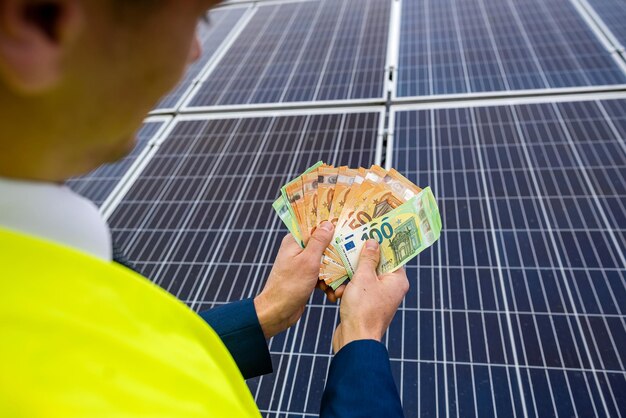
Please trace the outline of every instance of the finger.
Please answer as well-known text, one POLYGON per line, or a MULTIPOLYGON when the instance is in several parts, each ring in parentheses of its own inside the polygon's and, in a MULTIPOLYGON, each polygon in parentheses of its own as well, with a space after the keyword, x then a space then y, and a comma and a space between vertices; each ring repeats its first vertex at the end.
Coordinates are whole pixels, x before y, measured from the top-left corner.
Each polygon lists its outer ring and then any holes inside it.
POLYGON ((345 283, 344 285, 342 285, 336 289, 335 289, 334 293, 337 299, 340 299, 343 295, 344 291, 346 287, 345 283))
POLYGON ((358 263, 357 269, 352 279, 358 281, 366 278, 377 278, 376 269, 380 259, 379 245, 376 240, 370 239, 366 243, 361 252, 358 263))
POLYGON ((325 292, 328 288, 328 286, 323 280, 319 280, 317 284, 317 287, 321 290, 325 292))
POLYGON ((325 291, 327 298, 330 302, 334 303, 337 301, 337 297, 335 293, 332 289, 333 288, 327 288, 325 291))
POLYGON ((327 221, 325 221, 314 231, 309 240, 303 252, 306 258, 310 257, 318 261, 321 259, 323 252, 331 242, 334 230, 333 224, 327 221))

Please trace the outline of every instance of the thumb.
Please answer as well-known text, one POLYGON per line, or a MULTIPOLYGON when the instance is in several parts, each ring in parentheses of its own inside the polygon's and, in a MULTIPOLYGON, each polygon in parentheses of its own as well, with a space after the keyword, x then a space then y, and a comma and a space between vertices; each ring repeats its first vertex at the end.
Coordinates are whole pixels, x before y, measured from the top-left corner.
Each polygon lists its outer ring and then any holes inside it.
POLYGON ((317 259, 321 259, 323 252, 329 245, 332 239, 334 231, 334 227, 331 222, 325 221, 318 226, 310 237, 303 253, 307 257, 314 257, 317 259))
POLYGON ((354 277, 364 277, 370 276, 377 277, 376 269, 380 260, 380 256, 379 245, 377 241, 373 239, 369 239, 361 251, 359 259, 359 263, 354 277))

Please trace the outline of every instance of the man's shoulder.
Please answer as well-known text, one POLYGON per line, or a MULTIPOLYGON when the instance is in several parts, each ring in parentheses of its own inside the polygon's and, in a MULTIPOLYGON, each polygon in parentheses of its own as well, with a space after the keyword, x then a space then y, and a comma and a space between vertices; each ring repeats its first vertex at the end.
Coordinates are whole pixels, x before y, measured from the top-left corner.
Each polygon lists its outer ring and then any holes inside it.
POLYGON ((57 411, 68 411, 68 415, 89 415, 100 407, 143 408, 180 415, 186 407, 207 411, 221 404, 245 411, 253 410, 254 403, 232 359, 218 337, 201 319, 175 298, 137 274, 114 263, 108 263, 79 252, 22 234, 0 230, 0 265, 2 269, 0 288, 4 300, 0 305, 0 330, 6 343, 0 344, 0 361, 3 372, 0 377, 0 410, 25 407, 36 416, 41 416, 39 407, 57 411), (35 401, 32 405, 19 403, 20 393, 30 394, 35 401), (110 402, 122 402, 117 407, 110 402))

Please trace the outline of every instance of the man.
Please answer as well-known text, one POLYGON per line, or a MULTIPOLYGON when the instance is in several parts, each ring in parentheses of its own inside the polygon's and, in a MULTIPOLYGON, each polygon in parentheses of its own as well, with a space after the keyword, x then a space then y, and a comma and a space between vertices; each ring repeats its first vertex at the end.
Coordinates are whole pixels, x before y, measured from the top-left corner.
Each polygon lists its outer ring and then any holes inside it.
MULTIPOLYGON (((193 35, 196 22, 217 1, 179 0, 0 0, 0 234, 0 417, 185 416, 247 417, 260 415, 242 378, 271 371, 266 339, 297 323, 317 282, 319 259, 332 237, 333 227, 329 222, 319 228, 303 251, 289 235, 284 239, 264 290, 255 298, 202 314, 208 323, 164 291, 129 270, 111 262, 110 232, 92 205, 60 185, 66 179, 121 157, 133 147, 133 133, 159 97, 176 83, 186 64, 201 53, 193 35)), ((340 321, 333 338, 334 357, 330 368, 320 416, 402 416, 401 404, 391 375, 388 356, 381 339, 409 286, 403 271, 379 277, 374 273, 380 256, 377 244, 372 241, 363 252, 355 279, 335 295, 326 288, 330 300, 342 295, 340 321)))

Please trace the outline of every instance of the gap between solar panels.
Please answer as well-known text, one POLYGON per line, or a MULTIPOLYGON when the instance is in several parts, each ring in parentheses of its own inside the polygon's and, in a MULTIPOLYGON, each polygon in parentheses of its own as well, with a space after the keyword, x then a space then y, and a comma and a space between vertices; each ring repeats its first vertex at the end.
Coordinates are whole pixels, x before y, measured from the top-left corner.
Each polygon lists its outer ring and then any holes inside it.
MULTIPOLYGON (((623 60, 624 58, 623 53, 626 52, 626 48, 607 25, 594 9, 592 5, 586 0, 570 0, 590 26, 597 31, 600 39, 604 38, 608 44, 607 49, 619 53, 623 60)), ((622 16, 618 16, 618 18, 622 18, 622 16)))

